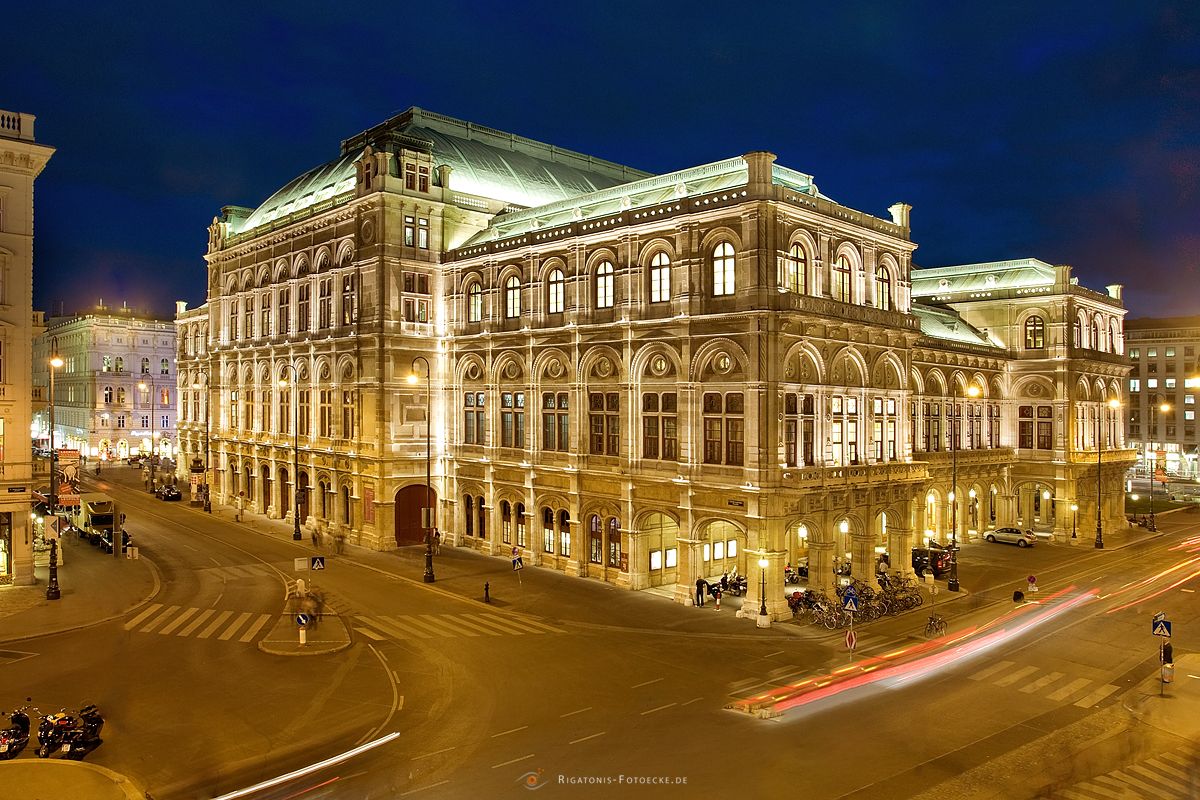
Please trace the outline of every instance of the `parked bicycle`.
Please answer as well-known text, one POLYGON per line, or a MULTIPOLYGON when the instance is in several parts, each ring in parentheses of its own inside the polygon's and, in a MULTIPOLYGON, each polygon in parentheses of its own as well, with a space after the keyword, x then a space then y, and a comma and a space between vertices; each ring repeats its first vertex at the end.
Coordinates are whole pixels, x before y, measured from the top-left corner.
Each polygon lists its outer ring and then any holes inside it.
POLYGON ((941 615, 934 613, 929 616, 925 630, 925 637, 930 638, 944 636, 947 630, 947 622, 941 615))

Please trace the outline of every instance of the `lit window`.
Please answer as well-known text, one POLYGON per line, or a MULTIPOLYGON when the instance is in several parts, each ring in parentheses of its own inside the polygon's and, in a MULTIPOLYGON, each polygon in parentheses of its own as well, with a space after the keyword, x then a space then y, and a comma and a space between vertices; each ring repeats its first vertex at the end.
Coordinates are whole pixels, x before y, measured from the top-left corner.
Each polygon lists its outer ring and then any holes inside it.
POLYGON ((554 269, 550 274, 548 278, 547 297, 547 311, 551 314, 558 314, 563 312, 564 308, 564 292, 565 280, 563 272, 558 269, 554 269))
POLYGON ((482 315, 482 289, 479 282, 474 282, 469 286, 467 294, 468 300, 468 322, 480 322, 482 315))
POLYGON ((851 266, 847 257, 843 255, 838 257, 833 267, 832 273, 832 298, 841 302, 852 302, 851 275, 851 266))
POLYGON ((612 308, 614 303, 614 268, 611 262, 605 261, 599 265, 596 275, 596 309, 612 308))
POLYGON ((735 284, 735 263, 734 250, 731 244, 727 242, 722 242, 713 249, 713 296, 727 296, 734 294, 735 284))
POLYGON ((1146 384, 1148 389, 1153 389, 1158 388, 1158 380, 1155 378, 1148 378, 1146 384))
POLYGON ((784 268, 781 283, 784 291, 804 293, 806 289, 806 275, 807 269, 805 252, 801 245, 793 243, 784 262, 784 268))
POLYGON ((521 312, 520 293, 520 280, 515 276, 510 276, 505 283, 505 316, 510 319, 519 317, 521 312))
POLYGON ((885 266, 879 265, 876 270, 876 307, 883 310, 892 310, 891 281, 890 273, 885 266))
POLYGON ((659 252, 652 257, 651 264, 651 303, 666 302, 670 300, 670 262, 666 252, 659 252))
POLYGON ((1172 389, 1176 388, 1176 378, 1169 377, 1165 378, 1164 385, 1166 389, 1172 389))
POLYGON ((1129 384, 1129 392, 1134 393, 1140 392, 1140 379, 1130 379, 1129 384))
POLYGON ((1045 323, 1043 318, 1035 315, 1028 318, 1025 323, 1025 349, 1041 349, 1045 347, 1045 323))

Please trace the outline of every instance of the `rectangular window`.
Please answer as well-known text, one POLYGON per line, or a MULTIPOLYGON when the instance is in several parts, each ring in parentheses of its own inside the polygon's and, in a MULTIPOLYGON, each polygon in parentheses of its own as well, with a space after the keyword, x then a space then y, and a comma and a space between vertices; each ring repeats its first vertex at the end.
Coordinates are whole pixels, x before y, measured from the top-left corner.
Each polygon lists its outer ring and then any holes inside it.
POLYGON ((311 436, 311 389, 298 390, 298 434, 302 436, 311 436))
POLYGON ((1174 347, 1165 347, 1165 357, 1172 358, 1176 355, 1174 347))
MULTIPOLYGON (((236 429, 240 423, 239 404, 239 394, 238 390, 230 390, 229 397, 230 408, 229 427, 236 429)), ((121 424, 117 427, 123 427, 121 424)))
POLYGON ((1129 356, 1131 360, 1138 360, 1140 356, 1140 350, 1135 348, 1129 350, 1129 356))
POLYGON ((569 412, 568 406, 569 400, 568 393, 558 393, 557 397, 558 411, 558 417, 557 424, 559 441, 559 445, 558 449, 563 452, 569 451, 570 447, 569 412))
POLYGON ((281 334, 288 334, 290 327, 290 291, 286 286, 279 290, 277 297, 277 320, 278 332, 281 334))
MULTIPOLYGON (((319 392, 319 437, 332 437, 332 389, 321 389, 319 392)), ((425 423, 429 424, 428 419, 425 423)))
POLYGON ((150 415, 142 415, 140 418, 140 424, 142 428, 149 428, 150 422, 150 415))
POLYGON ((677 394, 672 393, 643 393, 643 458, 654 460, 677 460, 678 443, 677 438, 677 394))
POLYGON ((478 443, 475 437, 476 430, 475 423, 474 392, 468 392, 464 394, 464 406, 463 443, 469 445, 473 445, 478 443))
POLYGON ((342 325, 350 325, 356 323, 358 318, 357 287, 356 275, 352 273, 343 276, 342 281, 342 325))
POLYGON ((354 390, 343 390, 342 395, 342 437, 348 439, 353 439, 356 434, 356 399, 354 390))
POLYGON ((416 165, 412 163, 405 163, 405 188, 408 190, 416 190, 416 175, 417 177, 416 165))
POLYGON ((1157 348, 1147 348, 1147 358, 1157 358, 1157 348))
POLYGON ((415 246, 415 218, 411 216, 404 216, 404 246, 415 246))
POLYGON ((333 281, 331 277, 329 278, 324 278, 319 281, 319 304, 318 308, 319 320, 318 329, 322 330, 326 330, 332 326, 332 291, 333 281))
POLYGON ((704 463, 737 466, 742 465, 744 460, 744 396, 741 392, 724 394, 712 392, 703 394, 702 407, 703 413, 704 463))
POLYGON ((590 453, 594 455, 605 455, 614 456, 619 455, 619 393, 589 393, 589 434, 590 453))
POLYGON ((269 293, 262 296, 260 308, 261 320, 261 325, 260 336, 267 337, 271 335, 272 327, 272 317, 271 298, 269 293))
POLYGON ((429 220, 425 218, 418 219, 417 242, 417 247, 424 249, 429 249, 429 220))
POLYGON ((117 415, 117 428, 122 429, 126 427, 126 419, 125 415, 117 415))
POLYGON ((501 396, 501 446, 513 448, 524 448, 525 444, 524 435, 524 393, 503 392, 501 396))
POLYGON ((279 390, 279 432, 282 434, 292 434, 292 417, 291 396, 292 390, 290 386, 279 390))
POLYGON ((1146 383, 1147 389, 1153 389, 1158 388, 1158 380, 1155 378, 1148 378, 1146 383))
POLYGON ((1140 379, 1129 379, 1129 392, 1134 393, 1140 392, 1140 379))
POLYGON ((541 420, 543 440, 542 438, 542 450, 552 451, 557 449, 556 416, 556 406, 554 393, 542 393, 542 413, 541 420))
POLYGON ((478 391, 475 395, 475 402, 476 414, 475 418, 476 436, 476 443, 482 445, 486 445, 485 434, 485 418, 484 414, 485 404, 485 393, 478 391))
POLYGON ((1176 388, 1176 378, 1166 378, 1164 381, 1164 388, 1168 389, 1172 389, 1176 388))
POLYGON ((245 302, 243 318, 244 336, 251 339, 254 335, 254 316, 253 301, 251 297, 247 297, 245 302))
POLYGON ((310 327, 310 293, 311 285, 306 282, 299 285, 298 290, 297 315, 297 327, 299 332, 307 332, 310 327))

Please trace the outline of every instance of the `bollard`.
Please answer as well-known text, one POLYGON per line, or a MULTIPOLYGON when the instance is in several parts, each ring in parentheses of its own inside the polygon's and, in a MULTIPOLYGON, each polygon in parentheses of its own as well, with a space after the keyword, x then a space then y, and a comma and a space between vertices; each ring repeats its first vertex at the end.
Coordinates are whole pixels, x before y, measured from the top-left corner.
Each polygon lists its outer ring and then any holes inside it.
POLYGON ((719 590, 715 595, 715 610, 720 612, 721 606, 721 600, 722 594, 719 590))
POLYGON ((299 627, 299 645, 302 647, 306 645, 306 629, 303 627, 299 627))
POLYGON ((1024 594, 1021 590, 1016 590, 1013 594, 1013 603, 1020 603, 1024 602, 1024 594))
POLYGON ((484 603, 490 603, 490 583, 485 581, 484 590, 484 603))

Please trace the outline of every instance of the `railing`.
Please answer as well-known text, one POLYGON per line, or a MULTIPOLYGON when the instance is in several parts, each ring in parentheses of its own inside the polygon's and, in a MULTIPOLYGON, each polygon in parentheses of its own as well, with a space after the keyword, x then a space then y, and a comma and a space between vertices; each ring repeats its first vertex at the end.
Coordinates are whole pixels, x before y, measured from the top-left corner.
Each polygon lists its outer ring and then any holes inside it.
MULTIPOLYGON (((1103 463, 1110 463, 1124 461, 1137 461, 1139 450, 1135 448, 1109 448, 1105 447, 1100 455, 1103 463)), ((1069 454, 1070 462, 1074 464, 1095 464, 1098 459, 1096 448, 1088 450, 1071 450, 1069 454)))
POLYGON ((33 115, 19 112, 0 111, 0 137, 26 140, 30 141, 34 140, 33 123, 35 118, 33 115))

